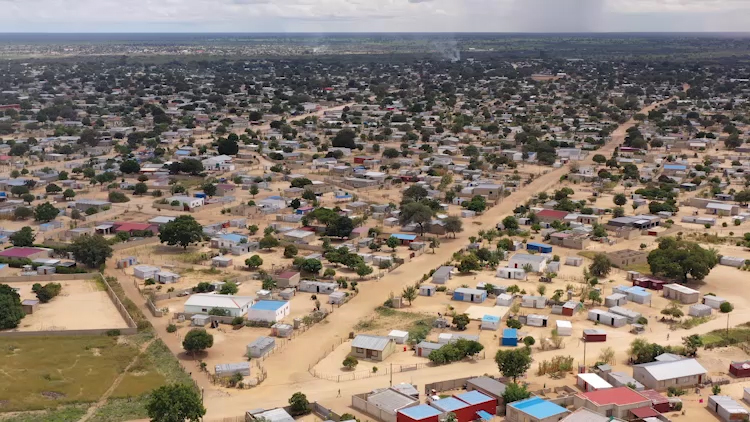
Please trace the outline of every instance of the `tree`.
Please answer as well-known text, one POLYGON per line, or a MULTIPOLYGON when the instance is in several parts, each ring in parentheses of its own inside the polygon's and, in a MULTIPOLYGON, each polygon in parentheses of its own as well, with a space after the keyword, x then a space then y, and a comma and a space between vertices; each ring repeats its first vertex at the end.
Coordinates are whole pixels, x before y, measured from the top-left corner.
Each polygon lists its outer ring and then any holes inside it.
POLYGON ((32 288, 32 290, 36 295, 38 299, 41 303, 47 303, 50 301, 60 293, 62 288, 61 284, 57 283, 49 283, 43 286, 37 283, 32 288))
POLYGON ((483 196, 479 195, 475 195, 471 200, 464 204, 466 209, 473 211, 477 213, 483 213, 487 208, 487 204, 486 200, 483 196))
POLYGON ((24 186, 13 186, 11 189, 11 194, 17 197, 19 197, 30 192, 28 187, 24 186))
POLYGON ((400 240, 395 237, 391 236, 385 241, 386 245, 392 249, 394 251, 397 249, 395 248, 401 244, 400 240))
POLYGON ((461 219, 457 216, 449 216, 444 219, 444 227, 447 232, 453 233, 455 239, 456 233, 463 232, 463 223, 461 219))
POLYGON ((23 201, 30 205, 32 201, 33 202, 35 198, 36 197, 32 194, 29 193, 22 195, 21 198, 23 201))
POLYGON ((121 163, 119 168, 122 173, 127 174, 132 174, 140 172, 141 168, 139 163, 137 161, 130 159, 131 160, 126 160, 121 163))
POLYGON ((102 236, 98 234, 92 235, 85 235, 77 237, 69 247, 68 249, 73 255, 75 260, 84 264, 91 268, 96 268, 105 264, 106 260, 112 256, 113 251, 108 241, 102 236))
POLYGON ((142 195, 147 193, 148 191, 148 186, 144 183, 140 182, 142 183, 139 183, 135 184, 134 189, 134 194, 137 195, 142 195))
POLYGON ((476 255, 472 254, 468 254, 462 256, 459 262, 458 268, 459 272, 464 273, 464 274, 479 270, 481 269, 481 265, 476 255))
POLYGON ((292 395, 288 401, 290 407, 290 411, 292 416, 299 416, 307 414, 310 412, 310 404, 305 394, 297 392, 292 395))
POLYGON ((588 299, 592 301, 592 305, 594 303, 600 303, 602 302, 601 293, 599 290, 595 290, 593 289, 588 291, 588 299))
POLYGON ((14 211, 14 218, 18 220, 22 220, 26 219, 30 217, 34 214, 33 210, 27 207, 17 207, 14 211))
POLYGON ((361 279, 370 274, 374 271, 372 267, 367 265, 363 263, 361 263, 355 267, 355 270, 358 276, 359 275, 361 279))
POLYGON ((250 268, 252 269, 256 269, 260 267, 263 263, 263 259, 260 256, 256 254, 245 260, 245 264, 250 268))
POLYGON ((684 344, 686 355, 693 357, 697 356, 697 352, 698 348, 703 346, 703 342, 700 335, 694 334, 682 338, 683 346, 684 344))
POLYGON ((221 155, 236 155, 239 150, 238 142, 230 136, 229 138, 219 138, 217 145, 217 152, 221 155))
POLYGON ((67 200, 76 196, 76 192, 71 189, 66 189, 63 193, 63 197, 67 200))
POLYGON ((322 268, 322 264, 320 260, 313 258, 307 259, 303 259, 299 266, 299 269, 309 274, 318 274, 322 268))
POLYGON ((214 339, 213 336, 204 329, 200 328, 194 328, 188 332, 183 340, 182 345, 184 349, 194 355, 197 352, 201 352, 213 346, 214 339))
POLYGON ((62 191, 62 188, 57 185, 53 183, 51 183, 45 187, 45 191, 48 193, 53 193, 51 194, 57 193, 62 191))
POLYGON ((12 234, 9 238, 10 242, 17 247, 28 247, 34 245, 35 235, 31 227, 25 226, 19 230, 12 234))
POLYGON ((598 164, 603 164, 607 161, 606 157, 600 154, 597 154, 592 157, 592 159, 593 161, 598 164))
POLYGON ((23 308, 21 302, 20 295, 11 287, 5 284, 0 284, 0 329, 11 329, 16 328, 24 316, 23 308))
POLYGON ((393 148, 385 148, 382 154, 383 157, 386 158, 393 159, 398 157, 401 155, 399 151, 397 149, 393 148))
POLYGON ((531 357, 527 350, 521 349, 514 349, 512 350, 500 350, 496 353, 495 360, 496 363, 500 372, 506 377, 512 378, 514 383, 516 382, 517 378, 525 373, 529 369, 531 362, 531 357))
POLYGON ((589 272, 593 275, 597 277, 605 277, 610 273, 612 266, 611 262, 605 254, 601 253, 597 253, 594 257, 592 262, 589 267, 589 272))
POLYGON ((465 330, 467 326, 468 326, 470 322, 470 317, 466 314, 458 314, 453 317, 452 323, 460 330, 465 330))
POLYGON ((35 220, 44 223, 46 223, 54 219, 58 215, 59 211, 58 209, 54 207, 51 203, 47 202, 39 205, 34 209, 34 214, 35 220))
POLYGON ((166 243, 170 246, 177 245, 181 246, 185 249, 191 244, 203 240, 203 228, 191 215, 181 215, 166 224, 160 229, 159 238, 161 243, 166 243))
POLYGON ((236 283, 229 281, 223 284, 219 289, 219 293, 223 295, 232 295, 237 294, 238 290, 238 287, 236 283))
POLYGON ((283 255, 286 258, 292 258, 298 255, 298 248, 294 245, 290 244, 290 245, 285 246, 284 250, 283 255))
POLYGON ((621 193, 619 193, 614 196, 613 201, 617 206, 622 206, 626 204, 627 203, 627 199, 625 195, 621 193))
POLYGON ((412 302, 416 299, 418 295, 418 291, 416 287, 414 286, 408 286, 403 289, 402 294, 402 298, 408 301, 409 302, 409 306, 411 306, 412 302))
POLYGON ((660 239, 658 248, 650 252, 647 259, 652 273, 658 275, 670 278, 678 278, 684 282, 688 281, 688 275, 697 280, 703 280, 718 263, 718 255, 716 251, 712 249, 705 249, 696 243, 667 237, 660 239))
POLYGON ((416 224, 419 228, 420 234, 424 235, 426 227, 432 219, 433 215, 433 210, 426 204, 419 202, 408 202, 402 208, 399 217, 401 224, 407 224, 411 223, 416 224))
POLYGON ((304 188, 305 186, 312 185, 312 181, 308 178, 303 177, 299 177, 291 180, 290 184, 292 188, 304 188))
POLYGON ((505 229, 512 232, 517 231, 520 227, 517 219, 513 216, 507 216, 502 220, 502 224, 505 229))
POLYGON ((279 245, 279 241, 273 235, 269 234, 261 238, 259 242, 259 248, 264 249, 273 249, 273 248, 278 246, 279 245))
POLYGON ((335 219, 327 225, 326 231, 326 235, 340 238, 349 237, 354 228, 354 224, 350 217, 342 216, 335 219))
POLYGON ((729 313, 733 311, 733 305, 729 302, 724 302, 720 304, 720 308, 719 309, 721 313, 729 313))
POLYGON ((253 198, 259 193, 259 189, 257 185, 258 184, 254 184, 250 186, 249 192, 252 196, 253 198))
POLYGON ((201 421, 206 412, 199 393, 191 384, 172 384, 160 387, 152 391, 146 404, 146 408, 148 416, 152 422, 196 422, 201 421))
POLYGON ((342 365, 343 366, 349 370, 353 370, 358 364, 359 363, 357 359, 353 356, 348 356, 343 360, 342 365))
POLYGON ((531 393, 527 390, 525 385, 519 385, 514 382, 506 385, 506 389, 502 394, 503 403, 507 405, 507 404, 526 399, 530 397, 531 393))
POLYGON ((350 129, 343 129, 338 132, 332 140, 331 145, 336 148, 343 148, 356 149, 355 137, 356 139, 356 133, 350 129))
POLYGON ((216 195, 217 189, 216 185, 212 183, 207 183, 202 186, 203 193, 204 192, 208 197, 212 197, 216 195))
POLYGON ((403 197, 411 199, 418 202, 428 197, 429 193, 425 188, 419 185, 412 185, 403 192, 403 197))

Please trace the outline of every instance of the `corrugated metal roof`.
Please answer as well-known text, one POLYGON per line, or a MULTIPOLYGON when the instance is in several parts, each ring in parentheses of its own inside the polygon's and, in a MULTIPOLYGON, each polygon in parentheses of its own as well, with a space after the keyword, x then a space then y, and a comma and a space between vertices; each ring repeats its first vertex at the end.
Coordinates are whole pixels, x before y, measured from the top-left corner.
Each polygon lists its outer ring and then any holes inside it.
POLYGON ((356 336, 352 342, 351 346, 356 348, 360 348, 370 350, 375 350, 380 351, 384 350, 387 346, 392 340, 390 338, 381 336, 363 335, 361 334, 356 336))
POLYGON ((672 379, 706 374, 707 372, 705 368, 695 359, 685 359, 677 361, 655 362, 636 365, 636 367, 643 367, 655 380, 660 381, 672 379))

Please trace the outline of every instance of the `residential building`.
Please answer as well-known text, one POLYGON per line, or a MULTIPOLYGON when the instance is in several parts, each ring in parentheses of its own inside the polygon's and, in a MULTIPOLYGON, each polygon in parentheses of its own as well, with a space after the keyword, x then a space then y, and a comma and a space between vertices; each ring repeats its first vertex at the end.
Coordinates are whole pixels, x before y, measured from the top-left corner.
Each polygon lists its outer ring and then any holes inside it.
POLYGON ((351 344, 351 350, 350 354, 356 358, 367 359, 378 361, 384 361, 390 355, 395 352, 396 348, 395 342, 389 337, 369 335, 360 334, 355 337, 351 344))
POLYGON ((654 362, 636 365, 633 366, 633 377, 644 385, 646 388, 661 391, 665 390, 669 387, 684 388, 688 388, 703 383, 707 378, 707 371, 694 359, 684 359, 676 361, 654 362))

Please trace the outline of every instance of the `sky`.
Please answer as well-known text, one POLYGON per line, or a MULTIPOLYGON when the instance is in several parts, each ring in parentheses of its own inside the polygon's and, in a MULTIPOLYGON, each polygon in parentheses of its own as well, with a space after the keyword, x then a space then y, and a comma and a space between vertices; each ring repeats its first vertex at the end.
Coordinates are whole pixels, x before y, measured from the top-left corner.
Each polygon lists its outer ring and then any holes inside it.
POLYGON ((750 0, 0 0, 0 32, 299 32, 318 33, 341 32, 750 32, 750 0))

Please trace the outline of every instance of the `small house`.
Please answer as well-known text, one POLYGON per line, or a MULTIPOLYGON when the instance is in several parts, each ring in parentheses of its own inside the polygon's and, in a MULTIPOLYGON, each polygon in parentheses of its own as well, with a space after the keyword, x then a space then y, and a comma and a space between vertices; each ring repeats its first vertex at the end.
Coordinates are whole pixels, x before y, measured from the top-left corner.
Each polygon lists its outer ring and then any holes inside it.
POLYGON ((121 269, 127 268, 137 264, 138 262, 137 258, 135 257, 129 256, 131 257, 127 257, 119 259, 116 263, 116 268, 121 269))
POLYGON ((496 277, 505 279, 518 280, 527 280, 527 273, 521 268, 515 268, 505 267, 503 268, 498 268, 496 275, 496 277))
POLYGON ((347 298, 347 292, 337 291, 332 293, 328 296, 328 300, 327 303, 330 304, 341 305, 345 303, 347 298))
POLYGON ((214 309, 221 309, 229 316, 237 317, 245 315, 250 305, 254 302, 254 298, 249 296, 236 296, 216 294, 193 294, 187 300, 184 305, 184 312, 190 314, 207 314, 214 309))
POLYGON ((604 325, 611 326, 617 328, 626 325, 627 321, 626 317, 601 310, 597 309, 591 309, 588 313, 588 319, 592 321, 597 322, 604 325))
POLYGON ((399 330, 392 330, 388 335, 389 338, 393 340, 396 344, 404 344, 408 341, 409 335, 409 333, 405 331, 399 330))
POLYGON ((562 310, 561 314, 565 316, 574 316, 576 312, 577 312, 584 307, 583 306, 581 302, 569 301, 562 305, 562 310))
POLYGON ((224 256, 217 256, 213 258, 212 258, 211 262, 212 266, 222 268, 230 267, 231 266, 233 262, 232 258, 224 256))
POLYGON ((504 346, 516 347, 518 343, 518 333, 516 329, 510 328, 505 328, 502 333, 501 345, 504 346))
POLYGON ((165 284, 170 284, 175 283, 182 277, 178 274, 170 271, 163 270, 156 273, 154 278, 158 283, 165 284))
POLYGON ((215 375, 218 377, 229 377, 234 375, 239 374, 243 376, 250 376, 250 362, 240 362, 238 363, 224 364, 220 364, 215 366, 215 375))
POLYGON ((572 324, 570 321, 564 320, 556 320, 556 326, 557 334, 560 336, 571 336, 572 334, 572 324))
POLYGON ((260 358, 266 355, 272 351, 275 347, 275 339, 272 337, 262 336, 247 345, 247 356, 251 358, 260 358))
POLYGON ((273 277, 276 282, 276 286, 280 288, 286 288, 298 286, 300 282, 300 273, 295 271, 286 271, 278 274, 273 277))
POLYGON ((699 303, 700 295, 699 291, 692 289, 680 284, 673 283, 671 284, 667 284, 663 286, 663 295, 666 299, 679 301, 680 303, 687 304, 699 303))
POLYGON ((703 297, 702 302, 705 305, 709 306, 710 308, 718 310, 723 303, 728 301, 725 299, 717 296, 711 295, 707 295, 703 297))
POLYGON ((513 300, 514 300, 514 296, 510 294, 504 293, 502 293, 497 296, 496 301, 496 305, 499 306, 504 306, 508 307, 512 306, 513 300))
POLYGON ((698 317, 711 316, 713 308, 707 305, 698 303, 699 304, 694 304, 689 307, 688 314, 689 316, 698 317))
POLYGON ((521 269, 529 268, 531 272, 541 273, 545 271, 547 265, 548 259, 546 256, 538 255, 522 254, 516 253, 510 258, 507 266, 510 268, 521 269))
POLYGON ((615 306, 610 308, 609 307, 609 312, 613 314, 618 315, 625 317, 628 323, 631 324, 635 323, 641 318, 641 314, 635 311, 619 306, 615 306))
POLYGON ((26 299, 21 302, 23 313, 26 315, 30 315, 34 313, 36 311, 39 304, 39 300, 33 299, 26 299))
POLYGON ((496 399, 497 403, 501 403, 503 399, 503 395, 506 389, 506 385, 494 379, 487 376, 480 376, 482 377, 473 378, 466 381, 466 391, 478 391, 489 397, 496 399))
POLYGON ((485 301, 487 297, 487 294, 486 290, 475 289, 467 288, 458 288, 454 290, 453 297, 452 295, 453 300, 469 302, 476 303, 481 303, 485 301))
POLYGON ((396 422, 439 422, 439 419, 442 414, 439 410, 426 404, 421 404, 419 405, 405 408, 397 410, 396 422))
POLYGON ((547 298, 543 296, 526 295, 522 297, 521 306, 527 308, 541 309, 546 308, 547 298))
POLYGON ((488 396, 478 391, 468 391, 463 393, 454 395, 453 397, 469 405, 469 411, 467 417, 469 421, 480 419, 483 420, 491 420, 497 412, 497 407, 498 401, 495 397, 488 396))
POLYGON ((500 323, 500 318, 496 316, 492 315, 483 315, 481 322, 480 329, 484 330, 488 330, 495 331, 499 329, 500 323))
POLYGON ((339 284, 333 283, 323 282, 307 280, 302 280, 299 284, 299 291, 311 293, 322 294, 328 294, 332 293, 337 290, 339 284))
POLYGON ((145 265, 137 265, 133 266, 134 276, 137 278, 145 280, 145 279, 154 278, 156 274, 160 271, 159 267, 149 265, 145 265))
POLYGON ((588 392, 612 388, 612 385, 610 384, 598 375, 593 373, 581 373, 577 375, 577 380, 576 385, 584 391, 588 392))
POLYGON ((271 326, 271 330, 273 336, 283 338, 287 338, 291 337, 293 333, 294 327, 289 324, 277 323, 271 326))
POLYGON ((444 344, 423 341, 416 345, 415 350, 417 356, 422 357, 428 357, 431 352, 440 349, 444 344))
POLYGON ((544 315, 529 314, 525 317, 526 319, 526 325, 536 327, 547 327, 548 323, 548 316, 544 315))
POLYGON ((639 364, 633 366, 633 377, 640 382, 647 388, 662 391, 670 387, 683 388, 690 388, 700 384, 706 380, 707 372, 695 359, 683 359, 677 360, 639 364))
POLYGON ((455 415, 457 422, 470 422, 475 420, 476 416, 472 411, 468 404, 454 397, 448 397, 430 401, 428 404, 440 411, 445 415, 451 413, 455 415))
POLYGON ((607 338, 607 335, 605 331, 597 329, 583 329, 583 342, 606 342, 607 338))
POLYGON ((528 242, 526 248, 527 250, 532 251, 539 253, 552 253, 553 247, 550 245, 548 245, 540 243, 532 242, 528 242))
POLYGON ((432 279, 432 283, 437 284, 444 284, 451 279, 454 268, 453 266, 440 266, 433 274, 432 279))
POLYGON ((750 361, 743 361, 739 362, 731 362, 729 368, 729 372, 736 377, 741 378, 750 376, 750 361))
POLYGON ((247 319, 250 321, 278 322, 290 314, 290 302, 286 301, 261 300, 250 306, 247 312, 247 319))
POLYGON ((286 288, 279 292, 279 296, 284 300, 290 301, 296 294, 296 290, 293 288, 286 288))
POLYGON ((714 395, 710 395, 708 399, 707 407, 719 417, 722 421, 726 422, 744 420, 748 420, 750 414, 744 406, 728 396, 714 395))
POLYGON ((634 387, 633 389, 636 391, 641 391, 645 389, 645 386, 644 386, 630 375, 624 372, 612 371, 611 372, 611 368, 609 372, 603 372, 603 377, 611 384, 615 387, 634 387))
MULTIPOLYGON (((648 413, 638 413, 641 411, 650 411, 655 415, 659 414, 651 409, 651 403, 649 399, 637 392, 626 387, 617 387, 615 388, 606 388, 590 389, 585 392, 577 394, 574 398, 573 406, 577 408, 585 408, 593 411, 601 415, 622 420, 630 420, 641 419, 641 417, 647 417, 648 413)), ((580 374, 579 377, 583 375, 597 375, 593 374, 580 374)))
POLYGON ((626 295, 621 293, 615 293, 610 295, 605 298, 605 306, 609 307, 620 306, 627 304, 628 300, 626 295))
POLYGON ((351 344, 351 350, 350 354, 356 358, 369 359, 377 361, 383 361, 396 351, 395 342, 389 337, 360 334, 355 337, 351 344))
POLYGON ((424 296, 434 296, 436 292, 436 286, 426 284, 422 284, 419 288, 419 295, 424 296))
POLYGON ((540 397, 533 397, 507 404, 506 409, 506 420, 509 422, 556 422, 561 420, 570 413, 567 409, 540 397))
POLYGON ((208 324, 211 319, 212 318, 208 315, 198 314, 191 316, 191 326, 198 327, 204 327, 208 324))

